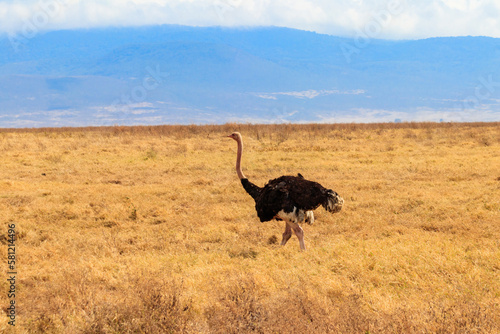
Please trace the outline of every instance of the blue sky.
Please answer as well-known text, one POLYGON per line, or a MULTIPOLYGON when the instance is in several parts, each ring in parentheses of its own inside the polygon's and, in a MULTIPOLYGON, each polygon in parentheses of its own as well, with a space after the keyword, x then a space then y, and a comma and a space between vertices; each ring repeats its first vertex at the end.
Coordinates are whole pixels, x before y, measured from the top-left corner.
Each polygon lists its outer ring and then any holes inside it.
POLYGON ((37 31, 114 26, 136 26, 156 24, 175 24, 199 26, 282 26, 347 37, 366 36, 373 38, 398 39, 415 39, 439 36, 467 36, 465 35, 500 37, 500 0, 292 0, 110 0, 0 0, 0 32, 29 34, 33 30, 37 31))

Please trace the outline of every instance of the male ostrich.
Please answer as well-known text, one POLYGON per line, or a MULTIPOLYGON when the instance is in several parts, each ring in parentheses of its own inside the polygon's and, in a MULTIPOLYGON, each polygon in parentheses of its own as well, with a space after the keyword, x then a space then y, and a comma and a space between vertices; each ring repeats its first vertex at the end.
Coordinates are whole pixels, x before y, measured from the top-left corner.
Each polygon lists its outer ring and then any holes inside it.
POLYGON ((292 230, 298 238, 301 250, 305 250, 304 235, 303 229, 298 225, 304 221, 310 224, 314 222, 313 210, 322 205, 328 212, 335 213, 340 211, 344 201, 337 193, 330 189, 325 188, 316 182, 305 180, 300 173, 298 176, 284 176, 271 180, 262 188, 257 186, 249 181, 242 172, 241 167, 241 159, 243 148, 242 137, 240 133, 234 131, 229 137, 237 141, 238 147, 236 165, 236 171, 246 192, 255 200, 255 206, 258 216, 262 222, 269 221, 275 218, 286 222, 286 226, 281 245, 285 245, 292 235, 292 230))

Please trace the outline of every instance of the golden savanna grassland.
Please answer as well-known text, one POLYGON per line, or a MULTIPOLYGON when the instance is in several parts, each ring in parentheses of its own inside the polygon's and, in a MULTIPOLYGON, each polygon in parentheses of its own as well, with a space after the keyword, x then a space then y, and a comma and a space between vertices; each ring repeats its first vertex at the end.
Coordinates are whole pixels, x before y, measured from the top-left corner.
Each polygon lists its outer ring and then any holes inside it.
POLYGON ((16 328, 8 325, 6 314, 8 282, 2 278, 0 331, 26 333, 376 333, 500 333, 500 123, 455 124, 405 123, 401 124, 292 125, 257 125, 122 127, 67 129, 0 130, 0 208, 2 215, 1 259, 7 268, 7 225, 15 223, 17 236, 16 328), (251 197, 244 191, 235 173, 236 142, 223 136, 239 130, 244 137, 243 172, 258 186, 279 175, 300 173, 338 192, 345 200, 343 211, 333 216, 319 207, 314 225, 304 225, 307 251, 301 253, 295 235, 283 248, 279 244, 285 223, 276 221, 260 223, 251 197))

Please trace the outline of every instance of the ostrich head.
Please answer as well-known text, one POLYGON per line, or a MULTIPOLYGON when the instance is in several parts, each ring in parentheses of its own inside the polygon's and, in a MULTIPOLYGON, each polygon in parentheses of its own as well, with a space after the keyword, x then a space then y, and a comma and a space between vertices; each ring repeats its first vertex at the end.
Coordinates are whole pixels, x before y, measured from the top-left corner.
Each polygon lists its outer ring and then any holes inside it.
POLYGON ((226 137, 228 137, 233 139, 237 141, 241 141, 242 136, 241 135, 239 132, 234 132, 230 135, 226 137))
POLYGON ((323 203, 323 207, 328 211, 332 213, 336 213, 340 211, 341 211, 344 202, 343 198, 339 196, 336 192, 330 189, 328 189, 327 194, 327 198, 325 202, 323 203))

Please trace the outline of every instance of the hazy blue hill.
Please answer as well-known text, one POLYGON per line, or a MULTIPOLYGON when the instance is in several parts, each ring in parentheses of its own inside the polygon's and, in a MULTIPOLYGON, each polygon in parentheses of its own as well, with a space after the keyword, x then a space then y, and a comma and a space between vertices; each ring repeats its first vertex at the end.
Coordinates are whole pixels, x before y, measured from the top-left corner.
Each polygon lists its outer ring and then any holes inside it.
POLYGON ((147 74, 147 68, 154 68, 159 67, 161 71, 169 73, 169 82, 181 84, 204 85, 216 85, 225 89, 241 91, 241 90, 286 87, 294 79, 299 79, 300 75, 294 75, 294 70, 285 68, 276 63, 254 55, 241 49, 225 44, 201 42, 169 42, 161 44, 130 45, 114 49, 109 53, 86 64, 85 69, 87 73, 80 73, 124 78, 131 77, 140 77, 147 74))
POLYGON ((499 118, 500 83, 500 39, 481 37, 456 37, 401 41, 367 40, 362 44, 350 39, 285 28, 268 27, 258 28, 204 28, 167 25, 135 28, 113 28, 48 32, 23 41, 22 48, 15 50, 7 38, 0 39, 0 126, 45 125, 186 123, 239 121, 385 121, 397 118, 405 120, 490 120, 499 118), (151 74, 160 71, 160 84, 152 85, 151 74), (471 103, 464 102, 475 98, 478 85, 482 95, 471 103), (484 87, 488 79, 495 84, 484 87))

